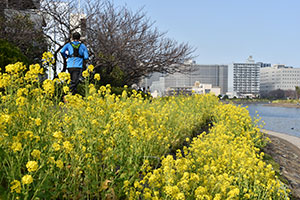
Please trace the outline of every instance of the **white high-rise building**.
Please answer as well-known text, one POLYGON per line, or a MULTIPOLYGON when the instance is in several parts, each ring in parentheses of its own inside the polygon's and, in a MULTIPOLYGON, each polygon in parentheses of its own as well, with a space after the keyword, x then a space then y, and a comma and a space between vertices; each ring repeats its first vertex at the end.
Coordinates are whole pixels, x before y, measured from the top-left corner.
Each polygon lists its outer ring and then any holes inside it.
POLYGON ((271 67, 265 67, 260 69, 261 79, 261 93, 265 93, 270 92, 270 91, 279 89, 284 90, 295 90, 295 86, 300 86, 300 68, 295 68, 283 65, 274 65, 271 67))
POLYGON ((259 95, 260 89, 260 71, 261 63, 255 63, 251 56, 250 55, 246 63, 233 63, 233 90, 238 96, 239 97, 247 97, 245 96, 251 97, 255 97, 259 95))
POLYGON ((70 14, 70 21, 71 29, 74 29, 73 33, 74 32, 79 32, 81 35, 81 40, 86 39, 85 36, 86 38, 86 14, 82 13, 78 12, 80 13, 74 13, 70 14))

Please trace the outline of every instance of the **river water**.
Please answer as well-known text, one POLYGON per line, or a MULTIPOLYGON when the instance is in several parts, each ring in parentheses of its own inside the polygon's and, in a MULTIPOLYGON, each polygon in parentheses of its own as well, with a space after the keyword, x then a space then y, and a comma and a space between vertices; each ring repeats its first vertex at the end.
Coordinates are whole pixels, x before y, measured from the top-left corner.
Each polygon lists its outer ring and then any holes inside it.
POLYGON ((269 106, 264 106, 264 104, 246 104, 242 106, 248 106, 248 110, 251 117, 257 117, 257 113, 260 116, 265 123, 264 129, 271 130, 277 132, 289 134, 295 136, 300 137, 300 108, 275 107, 269 106))

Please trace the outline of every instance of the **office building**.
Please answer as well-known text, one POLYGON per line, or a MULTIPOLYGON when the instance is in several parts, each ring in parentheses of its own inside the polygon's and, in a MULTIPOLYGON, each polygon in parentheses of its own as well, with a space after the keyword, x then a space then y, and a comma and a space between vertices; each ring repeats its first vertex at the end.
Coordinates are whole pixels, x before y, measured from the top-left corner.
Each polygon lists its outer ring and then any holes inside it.
POLYGON ((179 88, 190 87, 194 86, 195 82, 199 82, 202 84, 211 84, 213 88, 218 87, 220 88, 220 94, 226 94, 228 87, 228 65, 201 65, 192 63, 188 72, 183 73, 165 74, 159 73, 155 73, 149 78, 144 80, 142 87, 149 88, 151 92, 156 90, 160 96, 166 95, 166 91, 172 88, 179 88))

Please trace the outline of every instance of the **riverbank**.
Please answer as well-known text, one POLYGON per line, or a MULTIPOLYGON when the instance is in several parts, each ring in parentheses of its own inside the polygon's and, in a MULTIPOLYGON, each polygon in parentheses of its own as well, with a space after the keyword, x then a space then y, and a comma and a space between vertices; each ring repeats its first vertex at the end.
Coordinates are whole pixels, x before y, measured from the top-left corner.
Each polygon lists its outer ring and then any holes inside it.
POLYGON ((276 101, 272 102, 268 100, 262 99, 261 101, 260 99, 250 100, 244 99, 246 100, 235 100, 231 99, 233 100, 222 100, 220 101, 227 104, 229 103, 238 104, 236 105, 245 104, 243 105, 252 104, 261 104, 265 106, 283 107, 298 108, 300 108, 300 103, 295 101, 294 102, 284 101, 276 101))
POLYGON ((227 99, 225 100, 219 100, 222 102, 227 104, 230 103, 239 105, 242 104, 246 104, 244 105, 249 104, 269 104, 269 100, 259 99, 239 99, 237 100, 233 99, 229 100, 227 99))
POLYGON ((294 199, 300 199, 300 138, 298 137, 267 130, 262 130, 271 141, 263 150, 267 154, 271 156, 274 160, 274 161, 280 165, 279 169, 281 174, 287 181, 290 188, 291 188, 294 199))
POLYGON ((263 104, 266 106, 283 107, 298 108, 300 108, 300 104, 292 103, 267 103, 269 104, 263 104))

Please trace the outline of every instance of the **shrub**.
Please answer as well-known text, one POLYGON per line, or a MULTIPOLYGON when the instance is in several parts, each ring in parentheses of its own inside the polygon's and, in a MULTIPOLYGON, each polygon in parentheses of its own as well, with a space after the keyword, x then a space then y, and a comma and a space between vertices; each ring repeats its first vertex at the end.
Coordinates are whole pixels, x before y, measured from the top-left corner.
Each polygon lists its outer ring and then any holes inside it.
POLYGON ((0 61, 1 71, 4 72, 4 70, 5 66, 11 63, 15 63, 19 61, 24 63, 28 65, 29 61, 27 57, 25 56, 24 55, 19 48, 6 41, 2 39, 0 39, 0 61))

